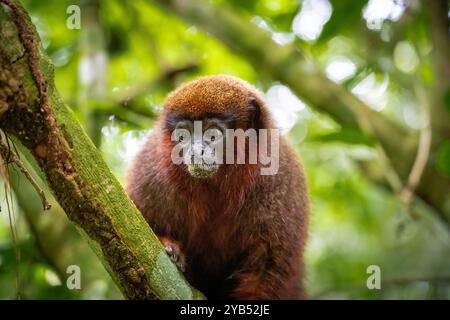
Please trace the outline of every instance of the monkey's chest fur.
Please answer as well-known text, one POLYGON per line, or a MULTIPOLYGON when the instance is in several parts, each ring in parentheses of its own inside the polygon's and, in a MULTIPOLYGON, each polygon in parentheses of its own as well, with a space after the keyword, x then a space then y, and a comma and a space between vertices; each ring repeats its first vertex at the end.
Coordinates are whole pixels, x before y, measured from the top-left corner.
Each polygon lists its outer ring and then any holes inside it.
POLYGON ((239 266, 246 255, 249 233, 244 231, 249 229, 249 222, 245 213, 245 194, 229 194, 225 195, 215 188, 205 185, 198 189, 186 190, 173 194, 175 206, 172 213, 168 213, 167 224, 165 228, 173 238, 180 242, 187 261, 186 275, 193 285, 197 285, 204 291, 208 291, 208 287, 212 287, 216 293, 217 288, 233 286, 232 274, 239 266))
POLYGON ((145 217, 150 226, 158 236, 170 237, 181 244, 181 249, 186 258, 186 277, 190 283, 201 291, 210 299, 219 298, 262 298, 266 299, 285 298, 296 298, 302 292, 301 281, 303 264, 302 255, 307 232, 308 216, 308 203, 305 191, 304 179, 292 153, 288 149, 282 148, 279 174, 271 176, 252 175, 248 166, 242 168, 243 171, 220 175, 220 181, 194 181, 176 168, 167 170, 159 167, 161 161, 147 156, 148 162, 139 162, 131 172, 127 191, 145 217))
MULTIPOLYGON (((194 187, 185 187, 177 189, 170 189, 160 188, 159 196, 164 196, 165 202, 152 201, 152 203, 163 203, 147 213, 146 218, 153 230, 159 235, 169 236, 180 243, 182 252, 186 258, 186 270, 185 274, 189 282, 195 287, 199 289, 210 298, 226 298, 228 293, 232 291, 235 285, 232 275, 234 271, 238 269, 246 254, 248 240, 245 231, 248 222, 243 213, 245 201, 245 195, 223 195, 215 188, 205 185, 194 187)), ((152 194, 153 200, 158 194, 152 194)))

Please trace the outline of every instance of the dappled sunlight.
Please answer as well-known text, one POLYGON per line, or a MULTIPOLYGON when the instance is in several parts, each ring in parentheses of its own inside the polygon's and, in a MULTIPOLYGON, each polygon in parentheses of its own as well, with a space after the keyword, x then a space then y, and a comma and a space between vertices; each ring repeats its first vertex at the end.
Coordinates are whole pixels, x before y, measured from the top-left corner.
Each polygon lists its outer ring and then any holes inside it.
POLYGON ((275 32, 269 25, 265 20, 260 17, 253 17, 251 21, 257 25, 259 27, 264 30, 269 32, 272 36, 273 41, 281 45, 285 45, 289 44, 293 42, 295 38, 295 34, 288 32, 275 32))
POLYGON ((134 157, 146 140, 150 130, 139 130, 121 131, 119 126, 115 123, 114 118, 111 118, 109 124, 102 128, 103 141, 102 147, 104 151, 108 156, 107 158, 112 169, 123 179, 123 174, 126 170, 134 157))
POLYGON ((298 121, 299 117, 298 113, 306 107, 304 103, 296 97, 288 87, 279 84, 275 84, 267 91, 266 95, 268 104, 271 110, 276 122, 277 127, 279 128, 283 134, 287 133, 298 121))
POLYGON ((323 28, 323 27, 330 18, 332 13, 332 8, 330 2, 327 0, 305 0, 302 4, 301 10, 293 20, 292 28, 295 34, 304 40, 308 41, 312 41, 318 38, 323 28))
POLYGON ((388 100, 386 93, 387 87, 388 89, 389 79, 388 75, 384 76, 381 81, 377 81, 377 77, 373 72, 365 78, 352 88, 352 92, 368 104, 372 108, 377 111, 381 111, 386 107, 388 100))
POLYGON ((385 20, 397 21, 402 15, 405 9, 405 5, 404 0, 369 0, 368 4, 364 8, 363 12, 363 16, 367 23, 367 28, 375 30, 380 30, 385 20))
POLYGON ((326 73, 328 77, 334 81, 339 83, 351 77, 355 74, 357 67, 355 63, 351 60, 345 57, 335 57, 331 59, 326 68, 326 73))
POLYGON ((394 62, 396 67, 400 70, 406 73, 410 74, 414 73, 419 65, 420 61, 418 56, 414 48, 410 42, 406 41, 402 41, 397 44, 394 50, 394 62))

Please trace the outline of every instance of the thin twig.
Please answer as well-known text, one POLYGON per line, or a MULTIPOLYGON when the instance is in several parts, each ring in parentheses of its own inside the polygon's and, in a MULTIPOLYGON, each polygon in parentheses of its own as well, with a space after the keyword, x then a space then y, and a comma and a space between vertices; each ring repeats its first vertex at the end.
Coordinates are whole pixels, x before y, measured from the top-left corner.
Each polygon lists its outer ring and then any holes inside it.
POLYGON ((432 135, 431 125, 429 117, 429 110, 426 95, 422 87, 417 84, 415 86, 415 90, 418 102, 421 107, 423 115, 425 118, 425 124, 420 133, 419 142, 417 150, 417 154, 406 184, 400 193, 400 197, 408 207, 410 207, 416 190, 426 167, 429 157, 431 145, 432 135))
MULTIPOLYGON (((365 132, 374 137, 377 137, 376 131, 370 119, 369 107, 361 104, 350 96, 345 96, 344 100, 346 103, 352 110, 355 116, 357 122, 362 131, 365 132)), ((386 180, 394 192, 400 192, 402 185, 402 180, 399 174, 395 169, 382 144, 379 142, 374 147, 380 157, 381 163, 384 169, 384 175, 386 180)))
POLYGON ((2 138, 0 141, 0 155, 5 161, 5 165, 8 165, 10 163, 14 163, 17 168, 21 171, 34 188, 40 197, 43 206, 43 210, 48 210, 51 208, 51 204, 47 200, 45 194, 43 190, 36 181, 24 165, 23 163, 15 153, 11 152, 11 149, 5 143, 2 138))

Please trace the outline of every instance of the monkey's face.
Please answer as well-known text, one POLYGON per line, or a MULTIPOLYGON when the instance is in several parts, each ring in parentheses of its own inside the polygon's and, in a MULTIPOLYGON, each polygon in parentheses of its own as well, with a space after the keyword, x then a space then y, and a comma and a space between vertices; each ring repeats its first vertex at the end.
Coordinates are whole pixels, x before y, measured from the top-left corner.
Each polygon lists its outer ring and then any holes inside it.
POLYGON ((171 138, 173 147, 171 153, 172 162, 186 170, 192 177, 205 179, 213 177, 218 171, 223 172, 235 166, 228 166, 222 170, 223 164, 235 164, 234 160, 228 161, 237 153, 242 154, 246 152, 245 144, 241 143, 235 147, 228 146, 225 142, 234 143, 235 138, 229 135, 231 131, 252 129, 256 130, 266 128, 262 124, 261 112, 262 100, 258 97, 258 93, 241 80, 228 76, 208 76, 181 86, 169 95, 164 103, 163 124, 165 131, 171 138))
POLYGON ((171 120, 173 129, 171 135, 174 145, 171 156, 174 163, 182 166, 192 178, 206 179, 214 176, 224 161, 224 148, 226 131, 229 127, 225 120, 214 117, 209 117, 201 119, 177 118, 172 116, 171 120))

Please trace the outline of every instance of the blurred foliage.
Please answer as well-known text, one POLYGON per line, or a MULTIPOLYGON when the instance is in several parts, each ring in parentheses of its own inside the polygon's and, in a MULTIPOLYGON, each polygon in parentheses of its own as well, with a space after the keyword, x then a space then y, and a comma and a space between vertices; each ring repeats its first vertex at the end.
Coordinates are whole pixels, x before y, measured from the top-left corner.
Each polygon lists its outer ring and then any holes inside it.
MULTIPOLYGON (((450 234, 448 229, 426 205, 414 213, 392 192, 368 180, 364 170, 364 164, 381 161, 372 139, 358 132, 341 130, 340 126, 327 116, 314 111, 314 106, 305 105, 286 88, 231 51, 212 36, 143 0, 127 1, 111 0, 99 2, 99 14, 94 21, 100 29, 105 44, 89 42, 84 35, 88 30, 83 13, 89 1, 59 0, 36 1, 22 0, 37 27, 46 51, 54 62, 57 88, 83 124, 93 119, 101 136, 99 145, 108 164, 122 182, 129 161, 151 127, 154 119, 148 115, 159 114, 164 97, 171 89, 182 82, 202 75, 222 73, 234 75, 250 82, 266 93, 279 123, 297 149, 307 173, 312 203, 312 217, 307 255, 307 284, 311 298, 357 299, 450 298, 450 234), (101 103, 89 101, 89 109, 79 107, 84 86, 93 84, 82 80, 88 72, 96 74, 95 63, 87 71, 80 66, 92 57, 90 49, 105 54, 107 61, 101 103), (82 14, 82 30, 68 30, 66 26, 66 8, 72 4, 79 4, 82 14), (382 271, 382 290, 369 290, 366 286, 368 265, 379 265, 382 271), (144 110, 147 116, 135 111, 136 122, 113 110, 118 107, 144 110), (178 72, 170 76, 170 71, 194 64, 197 70, 189 72, 178 72), (148 88, 144 93, 134 99, 137 88, 148 88), (122 103, 131 97, 133 104, 122 103), (153 85, 167 74, 163 82, 153 85)), ((382 6, 370 16, 365 16, 371 3, 361 0, 300 1, 292 0, 265 0, 261 1, 213 0, 214 5, 227 7, 272 34, 274 41, 297 44, 332 79, 340 83, 375 109, 404 126, 417 130, 423 126, 423 119, 413 86, 418 81, 425 86, 431 84, 433 77, 428 30, 423 8, 414 0, 408 8, 402 1, 369 1, 382 6), (325 19, 316 31, 312 28, 308 37, 302 21, 309 13, 325 19)), ((23 298, 64 299, 80 298, 79 293, 74 293, 58 283, 63 283, 41 252, 19 206, 15 205, 20 252, 21 294, 23 298)), ((7 214, 0 212, 0 298, 14 298, 16 277, 14 251, 10 235, 7 214)), ((435 164, 441 174, 450 176, 450 146, 448 140, 440 146, 435 164)), ((83 298, 109 298, 104 289, 111 280, 102 275, 97 279, 99 289, 81 293, 83 298)))

